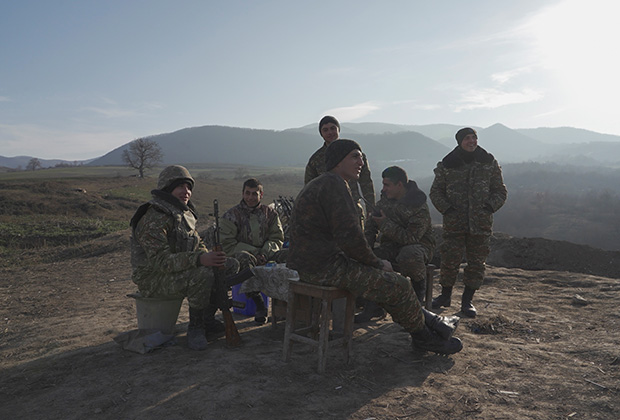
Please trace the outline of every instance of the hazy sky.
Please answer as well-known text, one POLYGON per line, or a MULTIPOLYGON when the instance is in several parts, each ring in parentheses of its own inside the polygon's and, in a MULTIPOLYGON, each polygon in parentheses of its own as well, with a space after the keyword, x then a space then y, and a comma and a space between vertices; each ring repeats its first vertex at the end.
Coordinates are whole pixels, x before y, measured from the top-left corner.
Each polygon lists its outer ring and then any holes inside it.
POLYGON ((513 128, 570 126, 619 135, 620 64, 618 54, 620 2, 613 0, 525 0, 513 1, 481 0, 323 1, 93 0, 0 0, 0 156, 30 155, 41 158, 80 159, 97 157, 140 136, 169 132, 192 126, 219 125, 280 130, 316 122, 327 113, 345 122, 383 122, 405 124, 445 123, 486 127, 498 122, 513 128))

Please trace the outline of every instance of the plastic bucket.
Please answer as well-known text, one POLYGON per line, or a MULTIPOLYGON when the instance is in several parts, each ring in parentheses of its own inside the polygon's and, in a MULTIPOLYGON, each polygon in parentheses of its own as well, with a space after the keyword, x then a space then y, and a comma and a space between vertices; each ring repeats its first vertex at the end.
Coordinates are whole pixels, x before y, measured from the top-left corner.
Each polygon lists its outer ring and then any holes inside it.
POLYGON ((167 334, 173 334, 183 300, 183 298, 144 298, 138 293, 126 295, 135 299, 138 324, 138 329, 143 330, 157 330, 167 334))

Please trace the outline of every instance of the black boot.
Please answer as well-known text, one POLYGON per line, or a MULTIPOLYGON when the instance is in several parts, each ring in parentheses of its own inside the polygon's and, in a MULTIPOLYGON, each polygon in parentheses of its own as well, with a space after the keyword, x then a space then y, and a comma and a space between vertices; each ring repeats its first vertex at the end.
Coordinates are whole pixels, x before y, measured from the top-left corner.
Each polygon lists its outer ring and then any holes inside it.
POLYGON ((381 318, 385 317, 386 312, 383 308, 376 303, 372 301, 366 300, 363 311, 354 317, 354 323, 364 323, 369 321, 374 318, 381 318))
POLYGON ((212 334, 217 334, 225 332, 225 327, 223 323, 215 318, 215 314, 218 308, 216 304, 210 303, 204 311, 204 324, 205 330, 207 335, 212 334))
POLYGON ((198 309, 190 307, 189 310, 189 314, 190 318, 187 333, 188 347, 193 350, 205 350, 207 347, 207 341, 205 335, 205 327, 204 323, 205 309, 198 309))
POLYGON ((442 290, 441 294, 432 301, 432 308, 437 309, 441 307, 451 307, 451 301, 452 287, 442 286, 442 290))
POLYGON ((449 340, 458 326, 460 319, 458 316, 445 316, 447 317, 440 316, 423 308, 422 310, 424 315, 425 321, 426 326, 430 329, 434 331, 444 339, 449 340))
POLYGON ((463 346, 461 341, 457 338, 453 337, 447 340, 439 336, 436 332, 432 331, 427 327, 425 325, 425 328, 419 332, 411 333, 412 341, 412 348, 415 350, 419 350, 428 351, 440 354, 454 354, 462 350, 463 346))
POLYGON ((476 289, 471 288, 466 286, 463 293, 462 297, 461 312, 466 316, 472 318, 476 316, 476 310, 472 303, 472 299, 476 289))
POLYGON ((412 283, 413 289, 420 303, 423 303, 425 298, 426 290, 426 283, 425 279, 420 281, 416 281, 418 282, 412 281, 412 283))
POLYGON ((267 310, 265 306, 263 298, 260 292, 256 292, 249 295, 252 300, 256 306, 255 318, 255 322, 259 324, 264 324, 267 320, 267 310))

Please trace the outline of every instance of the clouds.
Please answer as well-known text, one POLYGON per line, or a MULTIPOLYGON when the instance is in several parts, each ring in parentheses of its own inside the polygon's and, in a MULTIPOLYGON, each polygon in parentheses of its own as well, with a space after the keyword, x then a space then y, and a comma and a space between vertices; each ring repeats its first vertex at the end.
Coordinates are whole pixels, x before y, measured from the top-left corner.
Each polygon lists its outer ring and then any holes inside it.
POLYGON ((325 111, 324 115, 336 115, 338 120, 343 121, 354 121, 364 117, 379 109, 380 109, 379 105, 373 102, 366 102, 347 107, 343 107, 333 108, 325 111))

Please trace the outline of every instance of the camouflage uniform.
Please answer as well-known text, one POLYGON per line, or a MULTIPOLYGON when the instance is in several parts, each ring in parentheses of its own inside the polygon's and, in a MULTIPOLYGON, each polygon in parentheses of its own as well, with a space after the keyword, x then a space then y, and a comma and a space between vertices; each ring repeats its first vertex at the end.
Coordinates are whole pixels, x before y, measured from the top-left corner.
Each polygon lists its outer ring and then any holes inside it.
POLYGON ((382 197, 376 205, 377 209, 382 210, 386 217, 379 225, 372 217, 366 224, 364 233, 367 241, 372 249, 377 239, 381 245, 373 250, 379 258, 386 259, 397 265, 400 272, 415 282, 424 282, 426 278, 426 264, 432 259, 435 245, 430 215, 426 199, 426 194, 420 190, 414 181, 408 181, 404 197, 398 200, 382 197))
MULTIPOLYGON (((358 181, 350 181, 351 193, 354 201, 357 205, 357 211, 363 224, 365 219, 363 209, 360 203, 360 186, 364 199, 375 205, 375 192, 366 156, 362 155, 364 164, 358 181)), ((326 172, 325 161, 325 153, 328 145, 325 142, 322 147, 317 150, 310 158, 305 169, 304 184, 308 184, 313 179, 321 175, 326 172)))
POLYGON ((296 198, 291 223, 291 242, 287 262, 287 266, 298 271, 302 281, 322 285, 328 285, 346 289, 369 300, 375 301, 390 313, 394 321, 399 323, 409 332, 417 332, 424 329, 424 320, 420 305, 408 279, 399 274, 382 270, 382 261, 372 252, 365 239, 356 214, 356 209, 349 186, 340 176, 331 172, 327 172, 308 183, 296 198))
POLYGON ((224 252, 238 260, 242 269, 257 265, 257 255, 263 255, 268 260, 277 260, 281 263, 285 253, 280 252, 284 239, 283 229, 277 211, 268 206, 260 204, 252 209, 242 200, 239 204, 226 211, 220 222, 220 236, 224 252))
POLYGON ((443 243, 440 248, 441 257, 440 282, 442 286, 451 287, 455 284, 464 251, 466 256, 467 265, 464 271, 464 285, 477 290, 482 285, 485 269, 485 262, 490 250, 489 244, 492 233, 493 213, 503 206, 507 197, 507 191, 503 181, 501 169, 494 157, 479 146, 470 155, 474 158, 470 163, 463 159, 466 153, 458 146, 436 165, 434 181, 430 193, 431 202, 443 216, 443 243))
MULTIPOLYGON (((132 219, 131 251, 132 279, 144 297, 187 297, 190 308, 202 309, 207 306, 214 281, 213 268, 201 266, 199 260, 202 253, 209 252, 196 231, 196 216, 191 202, 186 206, 170 194, 159 190, 152 190, 153 199, 140 207, 132 219)), ((239 266, 236 260, 228 258, 226 264, 226 274, 231 275, 238 271, 239 266)))

